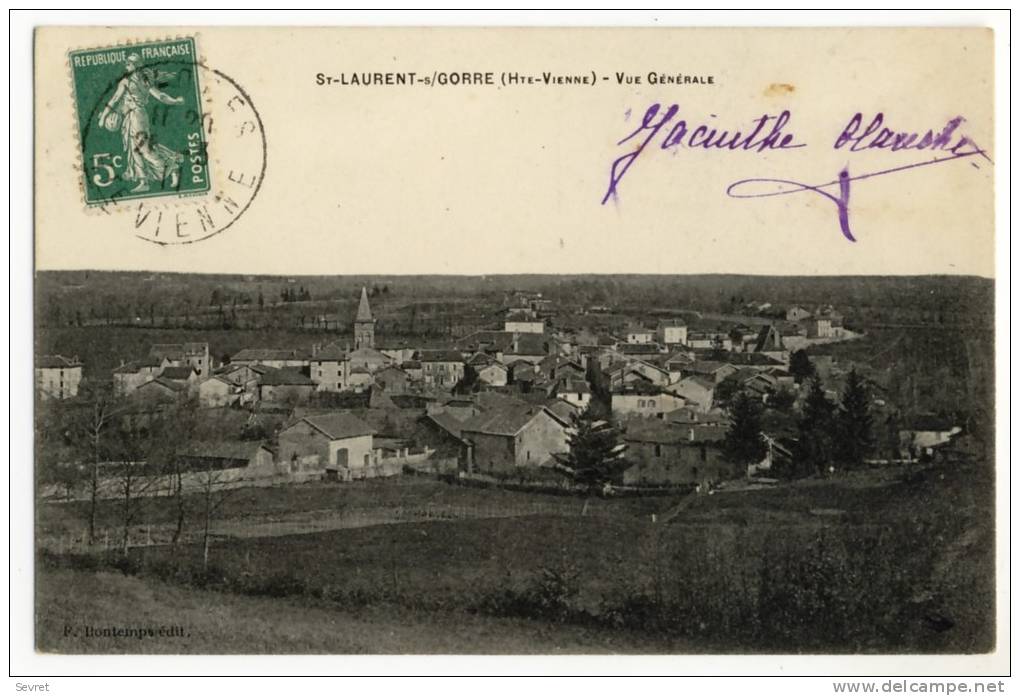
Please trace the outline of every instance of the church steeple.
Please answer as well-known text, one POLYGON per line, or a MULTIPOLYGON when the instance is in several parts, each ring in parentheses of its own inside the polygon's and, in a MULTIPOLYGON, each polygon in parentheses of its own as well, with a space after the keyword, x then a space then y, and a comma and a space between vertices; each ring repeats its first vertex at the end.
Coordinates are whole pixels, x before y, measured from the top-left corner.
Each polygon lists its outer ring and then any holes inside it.
POLYGON ((367 289, 363 286, 357 314, 354 324, 355 344, 355 349, 366 348, 374 348, 374 328, 375 322, 369 304, 367 289))

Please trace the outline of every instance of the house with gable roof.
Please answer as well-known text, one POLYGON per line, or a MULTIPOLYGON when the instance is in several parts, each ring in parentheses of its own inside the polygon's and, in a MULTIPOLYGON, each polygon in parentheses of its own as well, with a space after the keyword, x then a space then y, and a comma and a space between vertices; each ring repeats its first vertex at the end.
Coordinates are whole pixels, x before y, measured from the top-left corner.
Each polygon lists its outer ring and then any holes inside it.
POLYGON ((468 471, 498 475, 511 473, 522 467, 553 466, 553 454, 564 453, 569 450, 567 428, 563 421, 543 406, 523 403, 508 403, 474 416, 461 425, 461 438, 468 443, 466 462, 468 471))
POLYGON ((291 471, 324 471, 328 469, 336 471, 338 477, 347 480, 354 478, 364 478, 373 465, 373 437, 375 430, 362 420, 348 413, 338 412, 306 416, 282 429, 278 436, 280 464, 291 471))
POLYGON ((200 378, 205 378, 213 372, 208 343, 204 342, 186 342, 177 344, 155 344, 150 347, 149 357, 161 361, 165 359, 172 365, 178 367, 194 367, 197 371, 200 378))

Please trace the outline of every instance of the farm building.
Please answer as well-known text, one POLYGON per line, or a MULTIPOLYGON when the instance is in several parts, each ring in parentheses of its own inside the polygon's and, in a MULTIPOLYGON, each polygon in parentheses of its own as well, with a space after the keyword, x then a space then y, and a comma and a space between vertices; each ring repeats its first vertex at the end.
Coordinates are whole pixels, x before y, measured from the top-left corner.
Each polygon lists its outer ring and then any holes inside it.
POLYGON ((247 468, 255 472, 269 474, 275 471, 273 452, 267 445, 257 441, 226 440, 192 442, 178 449, 176 453, 178 460, 187 471, 213 471, 217 470, 247 468))
POLYGON ((746 471, 724 460, 720 447, 726 431, 724 427, 710 426, 689 427, 655 420, 629 422, 622 438, 627 445, 627 458, 631 465, 624 471, 623 480, 625 485, 683 485, 722 481, 744 475, 746 471))
POLYGON ((359 418, 346 413, 331 413, 307 416, 281 430, 278 437, 280 463, 292 471, 334 470, 339 478, 347 479, 365 477, 354 474, 363 473, 371 467, 374 429, 359 418))
POLYGON ((261 376, 259 387, 259 396, 261 401, 281 403, 302 403, 307 402, 315 388, 315 384, 311 379, 292 369, 270 369, 261 376))
POLYGON ((158 377, 136 388, 131 396, 138 401, 149 403, 170 403, 182 398, 187 394, 187 386, 179 382, 158 377))
POLYGON ((232 405, 240 400, 242 388, 221 375, 215 375, 198 384, 198 395, 200 404, 204 407, 222 407, 232 405))
POLYGON ((509 404, 477 415, 462 424, 461 437, 469 443, 467 462, 467 470, 493 474, 510 473, 520 467, 536 467, 550 464, 554 454, 568 451, 566 427, 564 423, 543 407, 526 404, 509 404))

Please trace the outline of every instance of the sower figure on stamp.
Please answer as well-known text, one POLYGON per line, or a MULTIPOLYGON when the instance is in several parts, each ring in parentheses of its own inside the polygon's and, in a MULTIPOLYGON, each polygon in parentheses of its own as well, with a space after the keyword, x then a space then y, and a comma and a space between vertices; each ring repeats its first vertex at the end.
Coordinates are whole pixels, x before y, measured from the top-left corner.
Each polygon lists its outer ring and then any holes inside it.
POLYGON ((170 188, 177 188, 184 156, 155 141, 147 110, 148 105, 152 99, 167 105, 178 105, 184 102, 183 97, 173 97, 157 87, 158 80, 168 78, 173 74, 139 66, 140 57, 133 52, 128 58, 125 66, 127 74, 120 80, 113 95, 99 115, 99 123, 104 129, 121 131, 126 158, 123 179, 138 182, 131 192, 141 192, 149 190, 151 181, 162 182, 170 177, 170 188))

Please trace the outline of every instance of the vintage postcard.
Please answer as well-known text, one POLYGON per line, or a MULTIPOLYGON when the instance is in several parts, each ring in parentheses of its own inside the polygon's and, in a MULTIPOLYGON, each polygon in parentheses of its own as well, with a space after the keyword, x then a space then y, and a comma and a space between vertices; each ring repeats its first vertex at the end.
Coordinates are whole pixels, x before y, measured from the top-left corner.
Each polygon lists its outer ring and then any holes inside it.
POLYGON ((996 573, 994 32, 987 28, 603 28, 45 27, 34 35, 35 651, 50 654, 969 655, 985 668, 1009 640, 996 573))

